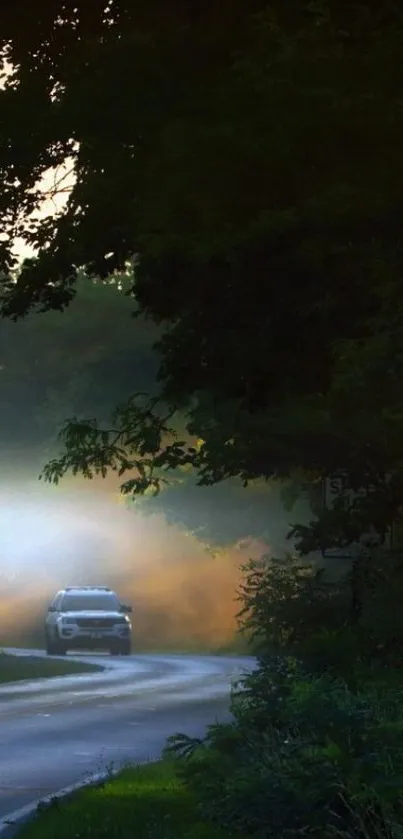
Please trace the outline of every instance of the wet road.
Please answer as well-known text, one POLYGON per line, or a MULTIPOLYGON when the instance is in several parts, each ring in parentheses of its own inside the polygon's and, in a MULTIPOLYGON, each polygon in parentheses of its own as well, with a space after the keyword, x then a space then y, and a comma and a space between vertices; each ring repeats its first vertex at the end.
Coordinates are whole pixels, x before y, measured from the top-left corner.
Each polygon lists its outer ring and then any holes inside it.
MULTIPOLYGON (((173 655, 136 655, 127 658, 95 656, 79 656, 80 660, 106 665, 107 669, 100 673, 0 685, 0 817, 36 799, 48 795, 89 775, 128 762, 158 757, 168 736, 178 730, 197 737, 211 721, 228 718, 228 702, 231 680, 253 666, 253 659, 228 657, 173 655)), ((42 654, 31 650, 19 654, 42 654)))

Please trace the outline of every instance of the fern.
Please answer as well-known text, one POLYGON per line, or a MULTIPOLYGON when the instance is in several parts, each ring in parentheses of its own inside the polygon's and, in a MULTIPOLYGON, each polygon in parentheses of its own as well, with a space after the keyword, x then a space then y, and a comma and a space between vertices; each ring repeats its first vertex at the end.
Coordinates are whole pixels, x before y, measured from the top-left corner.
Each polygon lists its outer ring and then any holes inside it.
POLYGON ((200 738, 191 737, 182 733, 176 733, 169 737, 163 752, 164 757, 179 759, 188 759, 193 756, 197 749, 204 746, 204 741, 200 738))

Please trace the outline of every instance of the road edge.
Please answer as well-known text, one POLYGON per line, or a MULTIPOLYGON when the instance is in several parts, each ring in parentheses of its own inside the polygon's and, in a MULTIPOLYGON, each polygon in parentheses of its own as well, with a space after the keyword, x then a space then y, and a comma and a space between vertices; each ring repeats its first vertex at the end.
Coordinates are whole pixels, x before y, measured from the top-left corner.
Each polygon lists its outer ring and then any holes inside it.
MULTIPOLYGON (((54 679, 64 679, 73 676, 88 676, 103 672, 113 669, 110 664, 98 664, 90 662, 84 662, 97 669, 86 671, 79 673, 70 673, 54 676, 43 676, 21 679, 5 682, 0 682, 0 687, 11 688, 41 681, 48 681, 54 679)), ((4 652, 7 655, 19 658, 26 658, 44 660, 49 660, 56 659, 65 663, 71 661, 79 663, 83 663, 84 656, 74 655, 64 656, 54 655, 49 658, 43 651, 35 650, 28 652, 28 648, 13 648, 0 646, 0 654, 4 652)))
MULTIPOLYGON (((39 798, 11 812, 0 818, 0 835, 1 839, 12 839, 17 836, 19 830, 31 817, 35 815, 39 807, 46 807, 59 800, 68 797, 86 787, 98 785, 116 777, 120 772, 126 768, 127 764, 119 768, 98 773, 89 776, 84 780, 75 783, 61 789, 47 796, 39 798)), ((132 766, 158 762, 162 758, 158 757, 134 762, 132 766)))

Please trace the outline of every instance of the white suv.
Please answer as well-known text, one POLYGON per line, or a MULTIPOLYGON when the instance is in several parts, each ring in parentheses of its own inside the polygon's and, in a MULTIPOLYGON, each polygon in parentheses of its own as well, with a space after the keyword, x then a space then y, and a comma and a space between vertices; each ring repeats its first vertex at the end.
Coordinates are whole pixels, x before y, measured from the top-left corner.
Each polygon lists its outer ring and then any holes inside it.
POLYGON ((128 614, 132 612, 131 606, 123 606, 114 592, 106 587, 97 587, 84 586, 80 587, 68 587, 58 592, 48 609, 48 613, 45 623, 46 651, 48 655, 64 655, 68 649, 84 649, 88 650, 101 649, 109 650, 111 654, 129 655, 131 651, 131 641, 132 627, 128 614))

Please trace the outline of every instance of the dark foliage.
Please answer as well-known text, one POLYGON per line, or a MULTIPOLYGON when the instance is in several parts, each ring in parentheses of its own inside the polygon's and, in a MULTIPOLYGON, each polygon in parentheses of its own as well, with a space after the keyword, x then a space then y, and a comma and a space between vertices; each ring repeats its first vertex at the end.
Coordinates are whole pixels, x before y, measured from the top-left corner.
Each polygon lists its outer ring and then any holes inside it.
POLYGON ((401 701, 398 693, 385 694, 382 700, 369 690, 352 693, 343 682, 327 676, 312 677, 305 674, 292 662, 272 658, 253 675, 245 679, 240 693, 234 699, 235 722, 230 725, 212 725, 202 744, 181 736, 171 738, 167 751, 177 756, 184 755, 179 763, 179 770, 199 801, 202 812, 212 820, 245 835, 283 839, 307 835, 329 839, 335 837, 355 839, 388 839, 400 835, 394 828, 403 816, 401 790, 402 767, 401 758, 402 750, 401 701))
MULTIPOLYGON (((401 417, 401 176, 401 80, 402 12, 397 4, 353 3, 270 3, 174 4, 162 15, 159 0, 146 4, 120 0, 109 14, 99 2, 89 12, 85 2, 38 4, 32 28, 21 13, 30 5, 21 0, 0 13, 0 36, 4 54, 14 64, 15 76, 0 95, 0 120, 5 127, 0 152, 3 188, 0 212, 5 236, 23 232, 39 250, 39 260, 26 264, 14 284, 9 276, 10 240, 2 241, 3 313, 17 318, 33 308, 61 308, 71 299, 79 266, 101 277, 135 260, 134 293, 141 311, 162 325, 160 381, 162 402, 187 414, 187 433, 204 441, 195 455, 177 445, 164 454, 171 466, 190 461, 204 484, 239 476, 242 481, 288 475, 299 466, 318 479, 342 468, 350 487, 379 483, 390 470, 396 475, 393 499, 382 505, 381 533, 400 512, 401 417), (38 198, 29 191, 48 168, 69 156, 78 176, 62 218, 26 219, 38 198)), ((342 539, 334 527, 328 539, 336 544, 342 539)), ((55 474, 75 460, 73 450, 55 474)), ((323 536, 315 534, 314 544, 323 548, 323 536)), ((151 448, 144 456, 148 462, 156 455, 151 448)), ((132 401, 134 424, 140 420, 132 401)), ((100 460, 109 468, 106 451, 100 460)))

